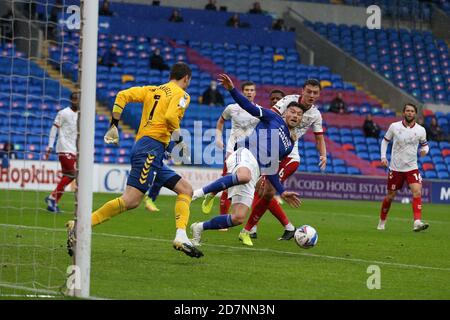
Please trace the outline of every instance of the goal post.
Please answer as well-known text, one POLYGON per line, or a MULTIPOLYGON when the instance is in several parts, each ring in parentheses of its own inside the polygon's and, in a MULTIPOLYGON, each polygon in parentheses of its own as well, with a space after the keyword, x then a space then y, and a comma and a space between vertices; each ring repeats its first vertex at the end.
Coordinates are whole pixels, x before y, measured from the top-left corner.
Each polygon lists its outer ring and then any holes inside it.
POLYGON ((95 122, 96 90, 97 48, 98 22, 98 1, 86 0, 81 0, 81 9, 80 66, 80 106, 78 147, 79 153, 78 162, 76 226, 76 233, 77 241, 75 251, 75 265, 79 268, 80 276, 80 287, 75 289, 75 296, 84 298, 89 297, 90 293, 91 235, 91 223, 93 179, 94 147, 95 122))

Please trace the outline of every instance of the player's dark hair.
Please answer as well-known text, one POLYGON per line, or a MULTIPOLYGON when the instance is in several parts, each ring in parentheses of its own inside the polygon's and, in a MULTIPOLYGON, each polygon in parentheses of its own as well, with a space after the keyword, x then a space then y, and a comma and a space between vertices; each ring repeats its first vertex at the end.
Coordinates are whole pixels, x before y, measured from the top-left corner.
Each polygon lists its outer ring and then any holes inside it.
POLYGON ((180 80, 186 76, 186 75, 190 77, 192 76, 192 71, 191 69, 186 63, 182 62, 177 62, 171 67, 170 74, 170 80, 180 80))
POLYGON ((406 103, 403 108, 403 112, 405 112, 407 106, 410 106, 414 108, 416 113, 418 112, 417 106, 412 103, 406 103))
POLYGON ((316 86, 319 87, 320 90, 322 90, 321 84, 320 84, 319 80, 315 79, 307 79, 304 83, 303 88, 304 88, 308 85, 312 86, 316 86))
POLYGON ((302 109, 302 111, 304 110, 305 106, 303 104, 293 101, 291 102, 287 105, 286 110, 291 107, 297 107, 301 109, 302 109))
POLYGON ((285 94, 282 90, 278 89, 273 89, 270 93, 270 95, 277 93, 281 94, 284 98, 285 94))
POLYGON ((250 81, 244 81, 241 85, 241 90, 244 90, 245 87, 250 86, 254 86, 256 89, 256 84, 254 82, 250 81))

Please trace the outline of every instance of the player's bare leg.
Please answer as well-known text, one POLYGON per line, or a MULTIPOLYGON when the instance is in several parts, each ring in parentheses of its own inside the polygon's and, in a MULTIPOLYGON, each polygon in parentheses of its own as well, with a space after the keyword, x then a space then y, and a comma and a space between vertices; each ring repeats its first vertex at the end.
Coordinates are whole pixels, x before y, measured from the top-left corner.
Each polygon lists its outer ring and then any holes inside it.
POLYGON ((412 198, 413 196, 412 203, 413 214, 414 216, 413 231, 418 232, 419 232, 428 228, 429 224, 424 222, 421 220, 422 216, 422 200, 421 196, 422 192, 422 187, 420 183, 410 183, 409 186, 412 193, 412 198))
POLYGON ((385 230, 385 226, 387 217, 391 204, 395 197, 397 192, 396 190, 388 190, 388 192, 386 196, 383 201, 381 209, 379 223, 377 227, 378 230, 385 230))

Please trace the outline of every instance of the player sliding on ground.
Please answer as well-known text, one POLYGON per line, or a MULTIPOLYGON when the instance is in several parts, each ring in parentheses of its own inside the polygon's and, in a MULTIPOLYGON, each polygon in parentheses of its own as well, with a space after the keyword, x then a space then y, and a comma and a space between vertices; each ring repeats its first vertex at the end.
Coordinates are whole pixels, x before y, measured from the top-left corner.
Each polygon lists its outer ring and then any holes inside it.
MULTIPOLYGON (((172 133, 179 132, 181 120, 190 101, 190 97, 185 91, 189 85, 192 73, 190 68, 187 64, 179 62, 173 65, 170 72, 170 82, 157 86, 134 87, 119 92, 114 103, 111 125, 104 138, 107 144, 119 144, 119 136, 117 127, 123 110, 128 103, 135 102, 143 102, 143 108, 140 126, 136 137, 136 141, 131 151, 131 170, 127 182, 126 188, 122 196, 108 202, 92 214, 92 226, 96 226, 121 213, 138 207, 148 189, 155 185, 163 186, 177 193, 175 205, 176 235, 173 244, 174 248, 183 252, 189 256, 198 258, 203 255, 189 240, 186 233, 186 229, 190 213, 190 205, 192 194, 192 185, 163 163, 163 157, 171 139, 172 133)), ((76 243, 75 234, 75 224, 72 220, 67 223, 68 233, 68 244, 69 254, 73 255, 73 248, 76 243)), ((183 143, 179 133, 176 142, 183 143)))
POLYGON ((420 155, 424 156, 428 153, 429 149, 426 138, 426 130, 414 121, 417 113, 417 108, 414 104, 406 103, 403 109, 403 120, 401 121, 392 123, 385 135, 381 145, 381 161, 384 166, 389 168, 387 187, 387 194, 382 204, 380 215, 380 220, 378 226, 378 230, 385 230, 385 226, 388 212, 398 190, 402 188, 405 181, 407 182, 412 193, 413 198, 412 205, 414 218, 413 227, 413 231, 421 231, 428 228, 429 224, 421 221, 422 211, 422 201, 421 197, 422 189, 422 179, 419 172, 417 162, 417 152, 419 144, 420 146, 420 155), (386 155, 388 144, 393 141, 392 153, 390 164, 387 159, 386 155))
POLYGON ((284 119, 274 110, 263 109, 254 105, 234 88, 233 81, 225 74, 221 74, 218 80, 230 93, 236 102, 247 112, 260 120, 251 136, 242 141, 238 141, 238 146, 242 144, 246 147, 240 147, 227 158, 226 163, 229 174, 200 189, 194 191, 193 200, 210 193, 216 193, 223 190, 228 189, 228 196, 232 198, 231 214, 217 216, 208 221, 192 224, 191 228, 193 235, 192 242, 196 245, 200 245, 201 235, 204 230, 219 229, 237 226, 243 223, 252 204, 256 182, 261 174, 267 177, 268 183, 272 184, 284 200, 293 207, 299 207, 301 203, 297 193, 285 191, 279 179, 278 170, 279 161, 285 158, 292 150, 296 137, 291 137, 291 130, 301 122, 302 110, 296 102, 289 105, 284 119))
MULTIPOLYGON (((225 148, 226 150, 223 167, 222 176, 226 176, 228 171, 226 164, 226 159, 234 152, 237 141, 250 135, 260 120, 253 116, 243 109, 236 103, 234 103, 227 106, 222 113, 216 124, 216 146, 221 150, 225 149, 222 137, 225 121, 231 121, 231 131, 225 148)), ((256 85, 250 81, 245 81, 241 85, 242 94, 253 104, 256 94, 256 85)), ((228 214, 231 203, 227 190, 224 190, 221 195, 220 200, 220 214, 224 215, 228 214)), ((202 209, 203 213, 208 214, 211 212, 216 194, 214 193, 208 193, 202 203, 202 209)), ((222 231, 226 231, 228 229, 222 229, 222 231)), ((260 107, 257 103, 256 107, 260 107)))
MULTIPOLYGON (((320 82, 315 79, 309 79, 304 82, 301 95, 294 94, 285 96, 281 100, 277 101, 273 108, 283 115, 288 105, 293 102, 298 102, 303 111, 303 115, 300 123, 295 129, 295 136, 299 139, 307 132, 309 128, 312 128, 315 138, 317 149, 320 155, 318 163, 321 170, 325 170, 327 161, 326 152, 326 144, 323 136, 322 119, 321 113, 314 104, 320 96, 321 88, 320 82)), ((243 230, 244 233, 249 233, 252 238, 256 238, 256 232, 255 227, 268 208, 284 227, 284 233, 278 240, 289 240, 294 236, 295 228, 289 220, 286 214, 274 196, 276 191, 271 184, 267 184, 263 176, 257 184, 255 197, 253 202, 251 214, 243 230)), ((281 161, 279 168, 279 173, 281 182, 286 181, 297 169, 300 163, 300 158, 298 148, 298 140, 296 140, 292 151, 286 158, 281 161)), ((251 244, 251 240, 244 242, 251 244)))

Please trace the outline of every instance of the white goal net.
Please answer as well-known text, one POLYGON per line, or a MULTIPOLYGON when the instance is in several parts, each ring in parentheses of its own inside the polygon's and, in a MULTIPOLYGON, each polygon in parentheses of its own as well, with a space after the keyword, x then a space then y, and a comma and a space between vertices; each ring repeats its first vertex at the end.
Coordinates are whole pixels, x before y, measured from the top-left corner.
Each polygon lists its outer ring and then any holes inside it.
MULTIPOLYGON (((0 172, 0 297, 23 296, 56 296, 67 293, 67 270, 75 270, 68 267, 74 263, 67 254, 65 222, 73 218, 79 204, 76 186, 78 171, 70 172, 56 149, 57 143, 53 144, 51 152, 47 153, 52 133, 52 127, 59 111, 70 108, 80 91, 81 67, 79 56, 82 58, 79 41, 83 19, 79 19, 83 3, 72 1, 42 0, 32 1, 22 0, 12 1, 0 0, 0 151, 1 155, 0 172)), ((82 121, 90 121, 93 114, 77 117, 82 121)), ((77 136, 84 123, 75 123, 77 136)), ((61 125, 56 131, 56 142, 62 133, 61 125)), ((78 137, 76 152, 81 150, 78 137)), ((81 94, 82 104, 87 99, 81 94)))

